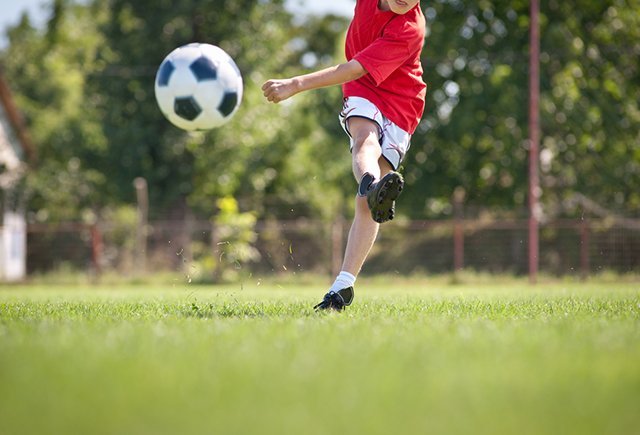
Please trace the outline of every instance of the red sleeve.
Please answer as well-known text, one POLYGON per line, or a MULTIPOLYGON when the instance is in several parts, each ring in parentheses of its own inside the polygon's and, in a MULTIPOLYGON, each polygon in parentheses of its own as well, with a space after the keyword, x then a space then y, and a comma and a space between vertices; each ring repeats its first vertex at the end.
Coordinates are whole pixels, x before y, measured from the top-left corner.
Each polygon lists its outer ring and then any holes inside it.
POLYGON ((418 26, 413 23, 405 21, 399 21, 397 24, 392 21, 385 29, 381 37, 377 38, 373 43, 366 48, 355 55, 354 59, 358 61, 371 76, 374 79, 376 86, 380 85, 386 78, 409 59, 416 50, 421 50, 423 35, 418 26))

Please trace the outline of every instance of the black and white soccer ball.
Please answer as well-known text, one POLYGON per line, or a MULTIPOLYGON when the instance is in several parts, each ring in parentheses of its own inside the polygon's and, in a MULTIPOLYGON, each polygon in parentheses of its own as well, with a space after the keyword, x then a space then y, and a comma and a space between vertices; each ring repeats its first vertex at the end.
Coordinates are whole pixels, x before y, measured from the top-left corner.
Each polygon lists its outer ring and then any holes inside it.
POLYGON ((158 105, 167 119, 176 126, 185 130, 206 130, 221 126, 229 121, 238 109, 242 98, 243 86, 242 76, 233 59, 222 49, 214 45, 201 43, 192 43, 178 48, 169 53, 160 66, 156 75, 155 86, 155 94, 158 105))

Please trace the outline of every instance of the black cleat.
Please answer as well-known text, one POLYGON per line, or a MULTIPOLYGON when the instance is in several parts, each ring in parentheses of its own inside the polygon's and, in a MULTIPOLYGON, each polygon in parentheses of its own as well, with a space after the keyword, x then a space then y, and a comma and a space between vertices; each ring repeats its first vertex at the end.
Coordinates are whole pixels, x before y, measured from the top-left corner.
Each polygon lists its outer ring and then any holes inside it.
POLYGON ((349 306, 352 302, 354 297, 354 292, 353 287, 348 287, 335 292, 330 292, 325 295, 322 301, 318 304, 314 306, 314 310, 318 311, 321 310, 329 310, 342 311, 345 306, 349 306))
POLYGON ((399 196, 403 189, 404 181, 400 173, 393 171, 385 175, 381 180, 376 183, 371 183, 366 192, 367 202, 370 209, 372 217, 375 222, 382 223, 393 219, 395 212, 395 201, 399 196))

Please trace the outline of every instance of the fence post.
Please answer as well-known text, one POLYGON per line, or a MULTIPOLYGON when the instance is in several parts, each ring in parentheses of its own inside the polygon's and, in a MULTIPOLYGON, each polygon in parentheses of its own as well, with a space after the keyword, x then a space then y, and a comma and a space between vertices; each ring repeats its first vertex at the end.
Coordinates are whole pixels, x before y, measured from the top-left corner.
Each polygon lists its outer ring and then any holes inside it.
POLYGON ((466 193, 464 189, 460 186, 454 190, 453 197, 454 221, 453 227, 454 257, 454 272, 458 272, 464 268, 464 224, 463 220, 464 216, 464 201, 466 193))
POLYGON ((135 258, 136 266, 135 273, 146 273, 147 245, 148 205, 148 192, 147 183, 145 179, 141 177, 137 177, 134 181, 134 186, 136 191, 137 203, 137 217, 138 215, 136 231, 136 253, 135 258))
POLYGON ((95 271, 97 278, 101 273, 101 268, 102 260, 101 262, 102 248, 102 236, 97 224, 94 223, 90 228, 91 239, 91 243, 92 261, 95 271))
POLYGON ((589 256, 590 250, 590 229, 587 221, 582 220, 580 228, 580 253, 581 275, 581 280, 587 280, 590 270, 590 260, 589 256))
POLYGON ((528 190, 529 214, 528 235, 529 279, 532 284, 536 284, 539 265, 539 228, 540 210, 539 199, 541 192, 539 178, 539 150, 540 134, 539 111, 540 84, 539 71, 540 40, 539 27, 539 0, 531 0, 530 7, 529 90, 529 171, 528 190))
POLYGON ((342 267, 343 257, 343 249, 344 251, 343 243, 344 219, 341 213, 339 213, 331 225, 331 270, 333 278, 340 273, 342 267))

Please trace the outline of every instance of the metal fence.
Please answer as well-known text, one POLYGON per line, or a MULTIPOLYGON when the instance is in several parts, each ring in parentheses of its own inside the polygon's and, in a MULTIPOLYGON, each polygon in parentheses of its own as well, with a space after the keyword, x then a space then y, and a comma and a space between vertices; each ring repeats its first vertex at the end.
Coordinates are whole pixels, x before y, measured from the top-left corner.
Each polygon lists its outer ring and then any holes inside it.
MULTIPOLYGON (((196 274, 203 279, 219 280, 232 273, 269 274, 309 272, 332 275, 339 270, 350 222, 340 219, 333 222, 306 220, 280 221, 261 221, 251 228, 250 240, 238 241, 232 231, 205 221, 153 221, 143 229, 106 222, 90 225, 76 223, 28 225, 27 269, 29 274, 44 273, 62 268, 74 270, 111 271, 126 275, 137 275, 162 271, 177 271, 196 274)), ((366 274, 413 273, 440 274, 460 269, 503 274, 527 275, 527 220, 454 219, 452 220, 391 222, 382 226, 378 239, 363 269, 366 274)), ((586 276, 605 271, 626 274, 640 273, 640 220, 627 219, 622 222, 609 219, 565 220, 542 223, 540 227, 540 271, 545 274, 586 276)))

